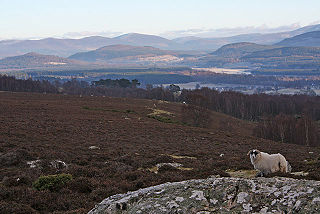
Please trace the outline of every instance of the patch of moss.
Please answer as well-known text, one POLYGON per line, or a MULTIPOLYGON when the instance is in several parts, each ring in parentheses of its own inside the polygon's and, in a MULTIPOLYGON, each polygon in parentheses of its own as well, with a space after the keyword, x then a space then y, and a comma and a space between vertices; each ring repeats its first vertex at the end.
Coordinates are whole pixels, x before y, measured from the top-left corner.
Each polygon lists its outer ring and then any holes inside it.
POLYGON ((153 109, 152 108, 153 112, 147 115, 150 119, 151 118, 155 119, 161 122, 168 123, 183 124, 181 125, 185 124, 181 122, 173 119, 167 116, 173 116, 174 118, 174 114, 170 112, 159 109, 153 109))
POLYGON ((158 115, 148 115, 149 118, 152 118, 157 120, 161 122, 168 123, 179 123, 179 122, 167 117, 162 116, 158 115))
POLYGON ((232 177, 247 178, 254 178, 256 175, 257 171, 255 170, 226 170, 226 173, 230 175, 232 177))
POLYGON ((70 174, 66 174, 62 173, 64 174, 51 175, 45 176, 41 176, 32 184, 33 188, 34 188, 38 190, 44 190, 57 191, 61 189, 64 186, 71 180, 72 180, 72 175, 70 174))

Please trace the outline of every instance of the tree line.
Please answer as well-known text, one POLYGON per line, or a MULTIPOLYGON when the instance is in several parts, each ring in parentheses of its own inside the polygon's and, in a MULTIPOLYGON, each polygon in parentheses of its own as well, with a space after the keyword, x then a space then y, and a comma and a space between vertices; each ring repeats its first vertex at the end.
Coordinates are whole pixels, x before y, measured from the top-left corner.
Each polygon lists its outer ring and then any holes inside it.
POLYGON ((97 86, 102 86, 110 88, 135 88, 140 85, 139 81, 136 79, 131 80, 131 81, 127 79, 122 78, 120 79, 114 79, 116 80, 108 79, 101 79, 98 81, 94 81, 93 80, 92 85, 97 86))
POLYGON ((246 120, 255 121, 257 125, 253 133, 255 136, 284 143, 291 143, 310 146, 320 146, 320 97, 315 96, 297 95, 292 96, 286 95, 278 95, 274 96, 263 94, 248 95, 230 91, 222 92, 207 88, 203 88, 196 90, 182 90, 181 99, 187 102, 187 103, 230 115, 234 117, 246 120))
POLYGON ((258 137, 269 139, 280 142, 285 143, 291 143, 310 146, 319 146, 320 139, 319 130, 319 124, 311 119, 309 116, 304 114, 300 116, 286 115, 282 113, 274 117, 269 116, 260 121, 254 130, 254 135, 258 137))
POLYGON ((51 93, 57 93, 58 91, 57 87, 56 87, 51 83, 48 81, 37 81, 30 79, 24 80, 20 79, 16 79, 15 77, 3 75, 0 75, 0 90, 3 91, 25 92, 35 92, 44 93, 42 92, 51 93))

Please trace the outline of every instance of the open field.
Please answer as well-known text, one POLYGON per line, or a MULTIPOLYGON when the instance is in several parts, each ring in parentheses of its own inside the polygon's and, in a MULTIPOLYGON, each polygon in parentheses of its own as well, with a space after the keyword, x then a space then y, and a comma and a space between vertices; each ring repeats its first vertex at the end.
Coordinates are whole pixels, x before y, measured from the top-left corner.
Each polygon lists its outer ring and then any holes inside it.
POLYGON ((193 68, 191 69, 202 71, 207 71, 215 73, 228 74, 251 74, 251 73, 246 71, 249 69, 235 69, 221 68, 211 67, 209 68, 193 68))
POLYGON ((291 164, 294 171, 310 172, 306 178, 320 180, 320 152, 318 148, 311 148, 295 145, 278 143, 252 137, 251 132, 255 124, 240 120, 215 112, 211 113, 212 122, 209 128, 200 128, 183 125, 181 121, 181 104, 151 100, 99 97, 86 97, 46 94, 1 92, 0 100, 0 213, 46 213, 50 212, 61 213, 85 213, 103 199, 111 195, 171 181, 178 181, 195 178, 205 178, 211 175, 229 176, 225 171, 244 170, 253 169, 247 154, 249 149, 255 148, 271 153, 281 152, 291 164), (40 176, 61 173, 70 173, 74 179, 58 191, 39 191, 32 188, 32 183, 40 176), (170 118, 169 122, 162 122, 155 119, 154 115, 164 118, 170 118), (179 168, 167 165, 163 166, 163 163, 175 163, 179 168), (60 160, 66 164, 57 164, 60 160))

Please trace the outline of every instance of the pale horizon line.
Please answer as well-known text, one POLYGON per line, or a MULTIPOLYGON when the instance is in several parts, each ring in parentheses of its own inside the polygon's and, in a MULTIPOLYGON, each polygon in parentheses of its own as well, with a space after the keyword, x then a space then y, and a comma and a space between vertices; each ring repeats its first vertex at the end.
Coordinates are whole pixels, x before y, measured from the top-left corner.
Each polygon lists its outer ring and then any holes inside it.
POLYGON ((207 29, 208 28, 190 29, 167 31, 159 33, 134 32, 127 32, 105 31, 96 32, 90 31, 67 32, 61 35, 41 36, 17 37, 10 37, 5 38, 0 36, 0 41, 17 40, 39 40, 52 38, 55 39, 81 39, 90 37, 99 36, 107 38, 113 38, 124 35, 129 34, 140 34, 158 36, 162 37, 166 39, 171 40, 179 38, 189 37, 210 38, 217 38, 230 37, 240 35, 260 33, 264 34, 275 33, 279 33, 291 31, 301 28, 320 24, 320 21, 316 21, 306 25, 302 25, 299 23, 294 23, 287 25, 282 26, 270 27, 265 24, 257 26, 247 26, 219 28, 215 28, 207 29), (221 31, 230 31, 245 30, 247 29, 258 32, 238 33, 229 33, 229 35, 221 36, 201 36, 201 33, 208 33, 208 34, 221 31), (181 33, 185 35, 170 36, 170 33, 181 33))

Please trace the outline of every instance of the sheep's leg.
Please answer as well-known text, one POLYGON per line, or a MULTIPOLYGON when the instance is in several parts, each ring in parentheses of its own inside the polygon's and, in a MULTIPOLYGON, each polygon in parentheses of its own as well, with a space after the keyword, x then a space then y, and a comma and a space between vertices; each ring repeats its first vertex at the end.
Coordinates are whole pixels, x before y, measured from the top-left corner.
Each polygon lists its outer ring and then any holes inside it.
POLYGON ((292 168, 288 161, 286 161, 287 165, 287 172, 290 173, 291 173, 292 169, 292 168))

